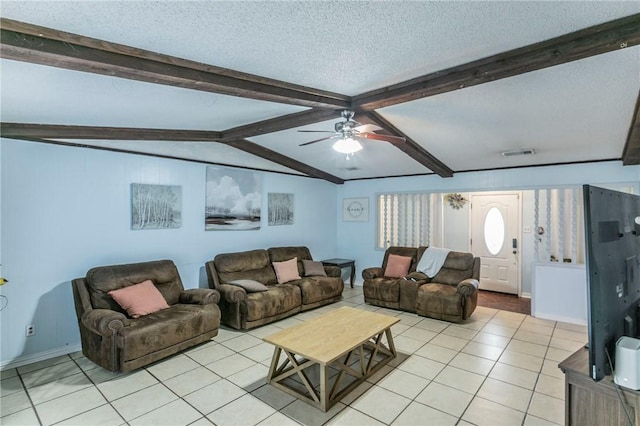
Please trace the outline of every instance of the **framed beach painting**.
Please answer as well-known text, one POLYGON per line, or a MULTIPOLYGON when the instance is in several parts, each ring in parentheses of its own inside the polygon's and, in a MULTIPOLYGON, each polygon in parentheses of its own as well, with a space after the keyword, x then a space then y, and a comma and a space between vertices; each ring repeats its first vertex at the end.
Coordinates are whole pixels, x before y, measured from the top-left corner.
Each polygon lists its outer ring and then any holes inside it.
POLYGON ((205 225, 205 230, 259 230, 261 225, 262 176, 257 173, 243 170, 220 167, 207 167, 206 176, 205 225))

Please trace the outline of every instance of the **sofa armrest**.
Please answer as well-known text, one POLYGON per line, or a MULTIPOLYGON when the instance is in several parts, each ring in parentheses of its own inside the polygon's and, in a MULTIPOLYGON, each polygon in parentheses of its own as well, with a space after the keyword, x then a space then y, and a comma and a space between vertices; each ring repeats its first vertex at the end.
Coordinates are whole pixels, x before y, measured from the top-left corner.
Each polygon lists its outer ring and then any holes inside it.
POLYGON ((362 275, 363 279, 372 279, 382 277, 384 273, 381 267, 370 267, 372 268, 367 268, 362 271, 362 275))
POLYGON ((180 294, 179 302, 185 304, 197 304, 201 305, 212 304, 217 304, 220 299, 220 293, 216 290, 201 288, 196 289, 191 289, 183 290, 180 294))
POLYGON ((325 272, 328 277, 341 277, 342 273, 342 269, 338 267, 333 265, 325 265, 324 268, 325 272))
POLYGON ((218 290, 221 296, 221 300, 223 300, 229 303, 239 303, 245 300, 247 294, 245 290, 241 287, 235 285, 225 284, 219 284, 218 290))
POLYGON ((129 325, 131 320, 122 313, 106 309, 93 309, 83 314, 81 320, 82 324, 94 333, 103 336, 113 336, 119 330, 129 325))
POLYGON ((478 280, 470 278, 464 280, 457 285, 457 292, 463 296, 467 297, 472 295, 475 292, 477 292, 479 285, 478 280))

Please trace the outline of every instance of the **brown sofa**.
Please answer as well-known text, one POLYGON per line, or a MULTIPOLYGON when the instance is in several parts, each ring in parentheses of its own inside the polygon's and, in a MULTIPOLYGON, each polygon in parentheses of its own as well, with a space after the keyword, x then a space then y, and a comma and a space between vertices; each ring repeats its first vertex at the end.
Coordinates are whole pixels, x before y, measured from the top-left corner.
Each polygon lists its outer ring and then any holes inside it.
POLYGON ((477 305, 478 284, 480 268, 480 258, 475 257, 470 253, 450 251, 440 271, 432 279, 416 270, 417 265, 427 247, 400 247, 394 246, 387 249, 384 256, 382 266, 363 270, 362 275, 364 279, 363 290, 365 302, 373 305, 402 310, 433 318, 455 322, 460 322, 470 317, 477 305), (401 278, 384 277, 384 272, 387 266, 388 259, 391 254, 412 258, 408 274, 401 278))
POLYGON ((218 254, 212 261, 205 262, 210 287, 219 291, 221 296, 219 303, 222 323, 236 329, 250 329, 311 309, 341 300, 344 286, 339 268, 332 266, 324 266, 327 276, 304 276, 303 260, 313 260, 307 247, 300 246, 296 247, 276 247, 266 250, 260 249, 242 252, 218 254), (272 263, 289 260, 297 257, 298 271, 301 279, 279 284, 272 263), (247 292, 244 288, 228 283, 235 280, 248 280, 257 281, 265 285, 268 290, 259 292, 247 292))
POLYGON ((208 340, 217 335, 220 323, 219 292, 209 289, 184 289, 175 264, 170 259, 140 263, 97 267, 89 270, 84 278, 73 279, 72 283, 75 306, 80 331, 83 354, 93 362, 111 371, 130 371, 151 363, 208 340), (168 308, 137 318, 131 318, 113 299, 107 292, 140 283, 150 279, 168 303, 168 308))

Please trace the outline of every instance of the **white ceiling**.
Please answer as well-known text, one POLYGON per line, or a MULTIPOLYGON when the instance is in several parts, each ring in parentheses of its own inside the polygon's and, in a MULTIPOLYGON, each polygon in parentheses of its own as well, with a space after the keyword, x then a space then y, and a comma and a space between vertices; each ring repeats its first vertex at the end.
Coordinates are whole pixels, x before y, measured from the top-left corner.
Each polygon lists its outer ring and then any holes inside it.
MULTIPOLYGON (((278 2, 202 1, 58 1, 2 1, 0 16, 8 18, 346 95, 354 95, 640 12, 640 2, 620 1, 463 2, 459 1, 303 1, 278 2)), ((454 171, 620 158, 640 88, 640 47, 633 47, 562 65, 378 110, 380 114, 454 171), (537 153, 534 157, 502 158, 500 151, 533 147, 537 153)), ((2 59, 1 121, 12 122, 223 131, 237 126, 304 110, 295 106, 240 98, 11 61, 2 59)), ((429 170, 386 142, 364 141, 365 148, 348 160, 332 150, 330 140, 301 148, 298 144, 322 136, 288 130, 251 138, 256 143, 344 179, 428 173, 429 170)), ((218 143, 189 143, 154 141, 72 141, 122 149, 269 170, 300 173, 218 143)), ((303 127, 309 129, 332 130, 335 120, 303 127)))

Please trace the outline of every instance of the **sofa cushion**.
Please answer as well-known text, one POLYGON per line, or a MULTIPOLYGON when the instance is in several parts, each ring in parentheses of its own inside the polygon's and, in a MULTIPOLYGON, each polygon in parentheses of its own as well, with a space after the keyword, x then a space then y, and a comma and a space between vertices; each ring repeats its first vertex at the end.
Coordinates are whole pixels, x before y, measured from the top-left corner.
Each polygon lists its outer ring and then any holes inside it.
POLYGON ((418 314, 428 316, 435 316, 439 319, 460 316, 462 316, 462 308, 463 304, 461 300, 462 296, 457 291, 455 286, 450 285, 429 283, 422 285, 418 291, 416 306, 416 310, 418 314))
POLYGON ((246 318, 247 322, 259 320, 278 315, 292 310, 301 306, 301 297, 300 290, 296 285, 288 284, 279 284, 274 286, 270 286, 267 292, 248 293, 245 302, 247 313, 246 318))
POLYGON ((281 247, 272 247, 267 250, 269 258, 271 262, 279 262, 291 259, 295 257, 298 261, 298 274, 303 277, 304 273, 304 268, 301 260, 313 260, 309 249, 305 246, 283 246, 281 247))
POLYGON ((473 274, 474 256, 470 253, 451 251, 447 256, 445 262, 439 272, 432 278, 432 282, 452 285, 456 285, 460 282, 468 278, 472 278, 473 274))
POLYGON ((324 266, 322 262, 303 259, 302 261, 303 265, 304 272, 304 276, 327 276, 324 266))
POLYGON ((221 283, 227 283, 234 280, 243 279, 250 279, 255 280, 269 286, 277 283, 277 279, 266 250, 260 249, 250 251, 220 254, 215 257, 213 261, 221 283))
POLYGON ((175 304, 169 308, 141 317, 131 322, 129 326, 122 329, 120 333, 126 344, 122 345, 122 355, 124 361, 130 361, 157 351, 179 344, 196 336, 210 332, 212 324, 219 324, 220 318, 220 312, 216 305, 205 305, 175 304))
POLYGON ((340 296, 344 288, 344 284, 341 278, 315 276, 313 277, 306 277, 294 282, 301 288, 301 291, 302 304, 306 305, 315 303, 340 296))
POLYGON ((410 257, 395 255, 391 254, 388 258, 387 263, 384 274, 385 277, 398 278, 403 277, 407 275, 413 259, 410 257))
POLYGON ((261 283, 257 281, 249 279, 241 279, 235 280, 229 282, 228 284, 236 285, 245 289, 245 291, 249 293, 254 292, 267 291, 268 287, 261 283))
POLYGON ((285 261, 279 262, 273 262, 273 267, 275 271, 278 283, 282 284, 286 283, 290 281, 296 280, 301 278, 299 274, 298 267, 298 263, 297 258, 293 258, 285 261))
POLYGON ((151 280, 147 280, 141 283, 108 292, 121 307, 126 310, 129 316, 133 318, 138 318, 169 307, 162 295, 156 288, 151 280))
POLYGON ((395 279, 382 277, 380 278, 374 278, 367 281, 365 286, 363 286, 363 291, 365 298, 373 299, 388 302, 398 302, 400 298, 400 278, 395 279))

